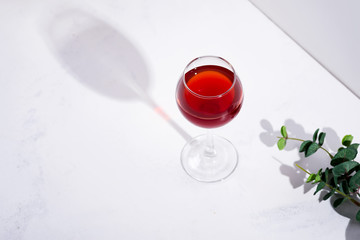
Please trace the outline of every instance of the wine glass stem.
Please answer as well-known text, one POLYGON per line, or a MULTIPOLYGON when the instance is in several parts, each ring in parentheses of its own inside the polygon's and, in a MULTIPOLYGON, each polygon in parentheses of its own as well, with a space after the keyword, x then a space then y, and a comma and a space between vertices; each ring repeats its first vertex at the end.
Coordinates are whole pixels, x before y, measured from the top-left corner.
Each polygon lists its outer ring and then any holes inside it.
POLYGON ((207 134, 206 139, 206 145, 204 153, 205 156, 210 158, 215 156, 216 155, 216 151, 214 145, 214 140, 213 133, 209 130, 208 129, 206 136, 207 134))

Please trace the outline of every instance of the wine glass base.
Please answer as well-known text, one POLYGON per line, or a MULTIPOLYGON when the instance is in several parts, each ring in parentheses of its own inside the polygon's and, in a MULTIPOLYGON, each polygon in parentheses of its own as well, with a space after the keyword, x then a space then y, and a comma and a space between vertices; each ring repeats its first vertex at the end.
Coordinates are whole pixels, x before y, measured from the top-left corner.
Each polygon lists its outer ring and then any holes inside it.
POLYGON ((212 154, 210 154, 206 151, 207 147, 207 135, 201 135, 194 138, 185 145, 182 151, 181 156, 181 161, 183 168, 188 175, 197 180, 203 182, 215 182, 220 181, 225 179, 233 173, 237 166, 238 162, 238 154, 235 148, 231 142, 224 138, 214 135, 213 136, 213 141, 215 152, 212 154))

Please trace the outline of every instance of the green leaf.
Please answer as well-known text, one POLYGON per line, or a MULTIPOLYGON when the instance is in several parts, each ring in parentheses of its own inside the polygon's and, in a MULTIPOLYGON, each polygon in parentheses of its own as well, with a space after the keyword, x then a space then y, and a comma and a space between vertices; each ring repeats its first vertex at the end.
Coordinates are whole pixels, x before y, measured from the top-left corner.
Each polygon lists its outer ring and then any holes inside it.
POLYGON ((356 146, 352 147, 351 147, 339 149, 340 150, 336 153, 331 161, 331 165, 334 166, 335 166, 341 163, 351 160, 355 159, 357 154, 357 151, 355 147, 356 146))
POLYGON ((349 185, 352 190, 352 191, 356 191, 360 186, 360 171, 357 172, 357 173, 350 178, 349 185))
POLYGON ((314 191, 314 195, 321 190, 326 186, 325 182, 320 182, 317 186, 317 188, 315 192, 314 191))
POLYGON ((324 176, 325 176, 325 179, 324 179, 327 184, 329 178, 329 176, 328 178, 329 174, 329 168, 326 168, 324 176))
POLYGON ((286 139, 284 138, 280 138, 277 143, 278 148, 279 150, 283 150, 285 148, 286 144, 286 139))
POLYGON ((305 157, 308 157, 316 152, 320 147, 317 143, 313 142, 312 142, 305 152, 305 157))
POLYGON ((345 146, 350 146, 353 139, 353 136, 351 135, 347 135, 345 136, 344 136, 342 140, 342 144, 345 146))
POLYGON ((316 174, 315 178, 314 183, 320 182, 321 180, 321 176, 318 172, 318 174, 316 174))
POLYGON ((359 223, 360 221, 360 210, 359 210, 356 215, 356 219, 359 223))
POLYGON ((336 199, 333 204, 333 207, 336 208, 340 205, 347 200, 347 198, 343 198, 341 197, 337 199, 336 199))
POLYGON ((338 152, 342 150, 342 149, 346 149, 344 147, 340 147, 338 150, 338 152))
POLYGON ((359 146, 359 144, 357 143, 353 143, 355 144, 351 144, 351 145, 347 147, 350 148, 357 150, 359 146))
POLYGON ((313 142, 315 142, 317 138, 319 130, 318 128, 314 133, 313 136, 313 142))
POLYGON ((346 180, 342 181, 339 185, 339 187, 340 191, 346 194, 349 194, 349 189, 348 184, 346 180))
POLYGON ((351 170, 359 165, 359 163, 354 161, 348 161, 343 163, 342 163, 334 167, 332 173, 333 171, 334 176, 339 176, 343 175, 347 173, 351 170))
POLYGON ((299 149, 299 152, 303 152, 307 150, 310 145, 311 145, 312 141, 308 140, 306 141, 304 141, 301 145, 299 149))
POLYGON ((340 157, 347 158, 347 159, 351 160, 355 159, 357 154, 357 150, 355 148, 351 147, 349 148, 345 148, 341 150, 336 154, 335 154, 334 158, 340 157))
POLYGON ((331 165, 335 167, 336 166, 344 162, 349 161, 348 159, 344 158, 333 158, 330 163, 331 165))
POLYGON ((335 183, 335 177, 333 176, 329 178, 329 183, 328 183, 330 187, 337 189, 338 185, 337 187, 337 183, 335 183))
POLYGON ((308 183, 314 180, 316 176, 316 174, 310 174, 306 181, 306 183, 308 183))
POLYGON ((281 129, 281 135, 285 138, 289 137, 288 136, 286 128, 286 126, 282 126, 281 129))
POLYGON ((319 145, 322 146, 323 145, 326 134, 327 133, 321 132, 319 135, 319 145))
POLYGON ((335 192, 335 188, 334 188, 322 198, 324 199, 322 200, 326 200, 332 196, 335 192))

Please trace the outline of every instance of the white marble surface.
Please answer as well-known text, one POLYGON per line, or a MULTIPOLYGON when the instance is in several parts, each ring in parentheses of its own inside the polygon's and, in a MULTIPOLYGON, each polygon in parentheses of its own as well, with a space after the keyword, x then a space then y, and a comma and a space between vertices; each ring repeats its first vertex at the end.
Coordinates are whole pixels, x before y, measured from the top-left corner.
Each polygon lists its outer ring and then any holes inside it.
POLYGON ((336 212, 328 201, 319 203, 310 186, 304 183, 305 176, 294 167, 295 162, 315 171, 319 165, 327 163, 326 155, 321 153, 305 161, 298 153, 294 145, 281 152, 274 146, 280 125, 286 123, 292 136, 307 137, 318 127, 322 127, 331 139, 326 144, 332 151, 338 147, 340 137, 349 133, 355 135, 355 141, 360 142, 359 116, 360 101, 291 40, 248 1, 208 1, 192 0, 164 1, 116 0, 74 1, 15 0, 0 2, 0 157, 0 239, 12 240, 123 239, 194 239, 198 240, 233 239, 359 239, 360 225, 349 219, 348 208, 336 212), (214 131, 233 142, 240 154, 240 164, 234 174, 224 182, 213 184, 203 184, 190 179, 181 168, 179 154, 187 138, 205 132, 186 121, 177 109, 174 97, 175 86, 182 70, 192 58, 207 54, 219 55, 230 61, 238 72, 244 86, 245 102, 239 115, 229 124, 214 131))

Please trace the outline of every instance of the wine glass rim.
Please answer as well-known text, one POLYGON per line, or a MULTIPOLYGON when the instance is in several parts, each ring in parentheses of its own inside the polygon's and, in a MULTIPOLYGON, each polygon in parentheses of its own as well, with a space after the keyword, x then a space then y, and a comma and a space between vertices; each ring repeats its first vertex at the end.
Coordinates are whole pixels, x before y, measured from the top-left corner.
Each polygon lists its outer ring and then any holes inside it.
POLYGON ((219 98, 223 96, 233 89, 237 79, 236 80, 236 75, 235 70, 231 64, 228 61, 221 57, 212 55, 204 55, 206 56, 201 56, 194 59, 187 64, 183 72, 182 76, 182 80, 185 87, 189 92, 196 96, 203 98, 211 99, 212 98, 219 98), (230 68, 234 75, 234 80, 233 78, 232 84, 227 90, 220 94, 211 96, 206 95, 202 95, 198 93, 195 92, 189 88, 185 80, 185 74, 193 69, 186 71, 187 68, 194 62, 202 58, 215 58, 219 59, 227 64, 230 68))

